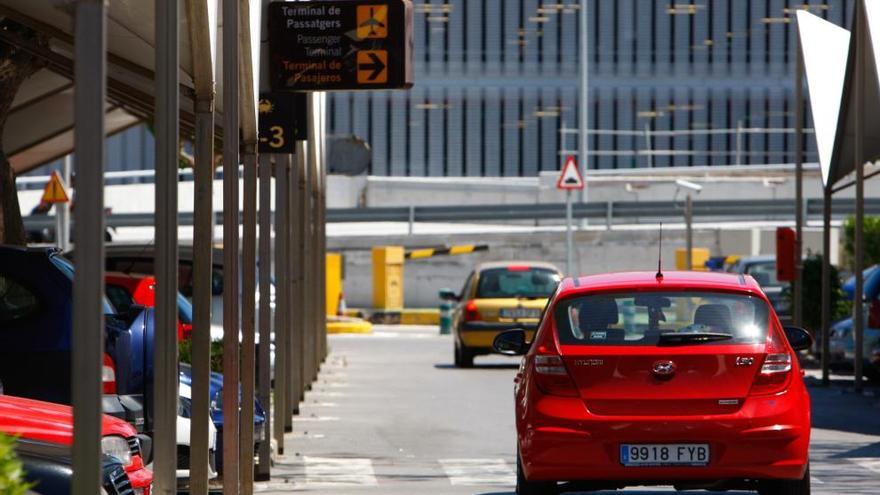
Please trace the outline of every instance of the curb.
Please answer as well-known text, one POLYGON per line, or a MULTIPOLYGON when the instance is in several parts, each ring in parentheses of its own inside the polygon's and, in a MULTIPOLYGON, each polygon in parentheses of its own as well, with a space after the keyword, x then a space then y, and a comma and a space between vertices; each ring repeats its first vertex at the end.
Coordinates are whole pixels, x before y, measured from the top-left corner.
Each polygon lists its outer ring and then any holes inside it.
POLYGON ((343 317, 339 317, 329 316, 327 322, 327 334, 343 334, 347 333, 352 334, 370 334, 373 330, 373 325, 369 322, 359 318, 343 317))

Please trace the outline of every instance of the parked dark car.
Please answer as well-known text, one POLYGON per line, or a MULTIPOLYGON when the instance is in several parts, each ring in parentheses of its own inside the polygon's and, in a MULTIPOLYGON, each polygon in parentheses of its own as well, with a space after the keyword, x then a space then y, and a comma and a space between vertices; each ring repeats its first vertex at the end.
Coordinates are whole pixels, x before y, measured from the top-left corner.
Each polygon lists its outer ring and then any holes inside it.
MULTIPOLYGON (((224 420, 222 394, 223 390, 223 376, 219 373, 212 372, 210 376, 210 385, 209 392, 211 412, 211 418, 217 430, 216 461, 217 472, 222 474, 223 462, 222 457, 219 453, 223 453, 223 432, 224 420)), ((258 451, 261 442, 268 441, 266 427, 266 413, 259 400, 255 399, 254 404, 254 453, 258 451)), ((190 364, 180 363, 180 384, 191 386, 192 382, 192 372, 190 364)))
POLYGON ((787 320, 791 318, 791 304, 784 295, 790 284, 776 279, 776 259, 774 255, 745 256, 738 260, 729 268, 728 272, 750 275, 756 280, 771 302, 778 317, 782 320, 787 320))
MULTIPOLYGON (((866 377, 874 381, 880 381, 880 265, 875 265, 863 270, 864 288, 864 332, 862 349, 863 353, 863 370, 866 377)), ((829 342, 831 363, 837 367, 844 368, 852 368, 855 358, 855 335, 853 329, 853 320, 850 316, 834 324, 831 329, 829 342)), ((848 299, 853 300, 855 292, 855 278, 851 277, 843 284, 842 288, 848 299)))
MULTIPOLYGON (((22 463, 25 480, 36 485, 32 490, 37 493, 49 495, 68 495, 71 491, 73 472, 70 447, 53 443, 23 439, 17 439, 15 448, 17 456, 22 463)), ((102 458, 102 477, 101 482, 103 490, 109 495, 135 495, 139 493, 149 494, 149 489, 137 492, 133 488, 130 478, 126 473, 121 462, 118 458, 104 454, 102 458)))
MULTIPOLYGON (((7 394, 64 404, 71 404, 72 320, 73 265, 54 249, 31 249, 0 245, 0 379, 7 394)), ((151 389, 153 316, 151 310, 136 308, 126 315, 116 314, 112 306, 104 299, 105 324, 104 331, 105 354, 104 359, 102 412, 127 420, 141 432, 151 432, 151 420, 146 407, 146 392, 151 389)))

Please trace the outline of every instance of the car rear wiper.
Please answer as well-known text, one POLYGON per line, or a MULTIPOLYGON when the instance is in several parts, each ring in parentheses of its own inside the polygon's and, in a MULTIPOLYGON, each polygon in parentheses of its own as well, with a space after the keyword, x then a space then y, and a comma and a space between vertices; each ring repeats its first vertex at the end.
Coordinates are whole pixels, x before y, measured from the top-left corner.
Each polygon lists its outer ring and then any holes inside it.
POLYGON ((662 345, 668 345, 713 342, 729 340, 733 339, 733 335, 727 333, 705 332, 683 333, 668 332, 660 334, 658 343, 662 345))

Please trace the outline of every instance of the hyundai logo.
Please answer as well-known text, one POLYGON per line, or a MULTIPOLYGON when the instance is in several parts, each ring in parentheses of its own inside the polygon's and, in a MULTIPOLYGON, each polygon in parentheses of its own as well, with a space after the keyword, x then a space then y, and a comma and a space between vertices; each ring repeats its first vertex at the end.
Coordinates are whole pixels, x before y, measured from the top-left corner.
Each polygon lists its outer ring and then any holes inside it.
POLYGON ((670 377, 675 373, 676 369, 675 363, 669 360, 662 360, 654 363, 652 369, 654 375, 665 378, 670 377))

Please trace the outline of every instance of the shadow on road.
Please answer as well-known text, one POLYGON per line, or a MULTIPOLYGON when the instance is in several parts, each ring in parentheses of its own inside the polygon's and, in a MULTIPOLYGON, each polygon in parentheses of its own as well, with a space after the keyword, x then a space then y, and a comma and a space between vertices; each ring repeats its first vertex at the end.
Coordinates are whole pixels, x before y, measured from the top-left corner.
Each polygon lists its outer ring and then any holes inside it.
POLYGON ((824 388, 819 380, 808 378, 806 380, 811 398, 813 415, 812 419, 813 427, 854 433, 880 436, 880 423, 874 419, 880 411, 880 400, 877 396, 879 389, 875 386, 866 386, 865 390, 869 395, 856 394, 852 389, 851 382, 836 380, 832 381, 832 385, 824 388))
POLYGON ((433 365, 435 369, 450 370, 462 370, 473 369, 477 370, 482 369, 486 370, 495 369, 517 369, 519 365, 515 363, 509 363, 511 364, 503 363, 479 364, 474 364, 472 368, 457 368, 454 364, 444 363, 438 363, 433 365))

